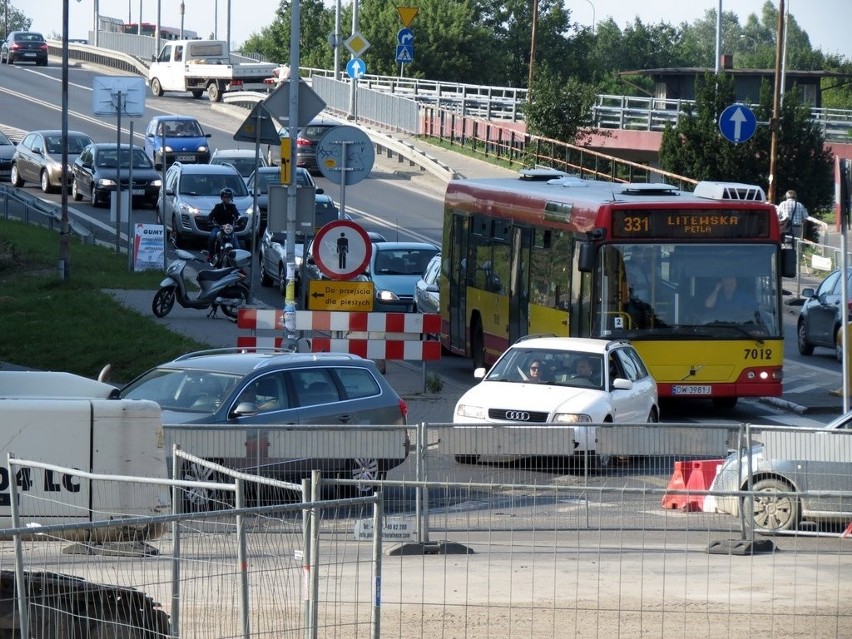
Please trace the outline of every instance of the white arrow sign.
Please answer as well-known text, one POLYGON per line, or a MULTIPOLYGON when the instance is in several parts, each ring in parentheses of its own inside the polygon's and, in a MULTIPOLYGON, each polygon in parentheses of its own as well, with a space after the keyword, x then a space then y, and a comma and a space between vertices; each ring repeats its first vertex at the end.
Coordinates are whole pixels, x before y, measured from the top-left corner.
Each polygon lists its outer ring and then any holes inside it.
POLYGON ((742 136, 741 132, 743 123, 747 122, 747 118, 743 112, 741 108, 737 108, 731 116, 730 119, 734 124, 734 137, 735 141, 739 141, 742 136))

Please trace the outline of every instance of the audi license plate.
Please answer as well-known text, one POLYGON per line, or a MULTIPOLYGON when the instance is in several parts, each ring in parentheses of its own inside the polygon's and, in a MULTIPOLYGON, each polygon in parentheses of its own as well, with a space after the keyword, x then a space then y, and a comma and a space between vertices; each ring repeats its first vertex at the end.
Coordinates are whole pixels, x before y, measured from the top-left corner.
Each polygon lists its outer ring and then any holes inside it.
POLYGON ((35 57, 37 53, 33 52, 24 52, 24 57, 35 57))
POLYGON ((132 195, 135 196, 141 196, 145 194, 145 193, 144 189, 133 189, 132 191, 132 195))
POLYGON ((180 162, 190 162, 195 160, 195 156, 192 154, 186 154, 180 155, 180 154, 176 156, 176 160, 180 162))
POLYGON ((674 385, 672 388, 672 395, 710 395, 712 390, 712 386, 698 385, 674 385))

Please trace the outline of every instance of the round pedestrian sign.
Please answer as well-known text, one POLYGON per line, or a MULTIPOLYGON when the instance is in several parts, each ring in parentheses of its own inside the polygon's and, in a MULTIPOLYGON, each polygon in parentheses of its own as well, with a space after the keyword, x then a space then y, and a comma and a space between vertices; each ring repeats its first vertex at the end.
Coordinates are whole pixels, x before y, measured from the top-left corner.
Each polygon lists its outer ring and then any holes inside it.
POLYGON ((372 245, 366 231, 358 224, 350 220, 336 220, 325 225, 317 232, 313 244, 313 258, 320 271, 329 278, 335 280, 348 280, 363 272, 368 265, 372 252, 372 245))

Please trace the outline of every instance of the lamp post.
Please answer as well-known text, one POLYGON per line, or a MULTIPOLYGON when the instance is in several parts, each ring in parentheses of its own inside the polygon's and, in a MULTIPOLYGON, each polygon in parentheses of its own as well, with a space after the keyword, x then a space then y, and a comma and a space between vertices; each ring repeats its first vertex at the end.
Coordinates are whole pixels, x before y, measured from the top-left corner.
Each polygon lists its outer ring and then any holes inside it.
POLYGON ((785 37, 784 4, 784 0, 779 0, 779 13, 778 17, 776 51, 772 117, 770 124, 770 159, 768 192, 767 196, 770 202, 775 203, 777 190, 776 177, 775 173, 777 160, 778 132, 780 124, 780 100, 782 77, 782 59, 784 51, 783 44, 785 37))
POLYGON ((596 32, 596 13, 594 4, 590 0, 586 0, 586 1, 590 6, 592 10, 592 30, 593 36, 596 32))
POLYGON ((181 0, 180 9, 180 39, 184 39, 184 24, 185 8, 185 4, 183 0, 181 0))

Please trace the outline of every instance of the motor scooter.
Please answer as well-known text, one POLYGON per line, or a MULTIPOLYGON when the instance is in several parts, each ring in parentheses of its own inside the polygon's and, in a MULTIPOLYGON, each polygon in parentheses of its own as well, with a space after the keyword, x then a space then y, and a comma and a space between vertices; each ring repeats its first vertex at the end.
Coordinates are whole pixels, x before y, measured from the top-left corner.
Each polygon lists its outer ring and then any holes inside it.
POLYGON ((245 275, 241 269, 250 262, 251 256, 250 252, 239 249, 232 249, 229 254, 229 263, 224 268, 210 268, 206 261, 185 250, 176 249, 178 258, 170 263, 166 271, 166 275, 152 301, 152 311, 156 317, 165 317, 172 309, 175 301, 184 308, 204 309, 211 308, 207 318, 216 318, 219 306, 227 317, 237 319, 238 309, 247 303, 249 296, 249 287, 245 275), (198 272, 196 279, 200 289, 195 296, 191 296, 186 289, 183 273, 188 263, 193 261, 202 263, 207 268, 198 272))
POLYGON ((234 247, 234 237, 237 232, 243 230, 246 226, 247 218, 240 218, 236 225, 229 224, 225 224, 220 227, 216 235, 213 252, 208 257, 209 262, 216 268, 222 268, 228 265, 228 257, 231 251, 234 247))

